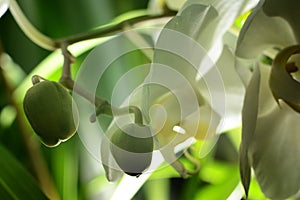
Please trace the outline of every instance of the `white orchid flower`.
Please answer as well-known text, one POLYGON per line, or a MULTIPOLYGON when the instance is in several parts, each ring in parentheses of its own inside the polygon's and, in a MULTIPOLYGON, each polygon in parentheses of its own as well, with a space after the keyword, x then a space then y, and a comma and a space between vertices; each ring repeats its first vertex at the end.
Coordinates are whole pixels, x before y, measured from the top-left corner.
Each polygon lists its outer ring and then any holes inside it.
POLYGON ((0 18, 1 18, 3 14, 7 11, 9 3, 9 0, 0 0, 0 18))
POLYGON ((247 194, 249 188, 251 176, 251 167, 253 168, 257 180, 263 192, 268 198, 277 199, 284 199, 296 195, 300 189, 300 161, 298 158, 300 151, 299 139, 300 139, 298 132, 300 128, 299 121, 300 85, 297 78, 297 73, 298 69, 297 64, 298 59, 296 55, 300 52, 299 43, 299 28, 298 21, 300 14, 296 9, 300 2, 289 0, 265 0, 260 3, 247 20, 238 41, 236 55, 241 58, 248 59, 258 59, 265 49, 276 48, 281 52, 275 54, 272 67, 268 67, 257 64, 247 89, 243 111, 243 120, 242 139, 240 159, 242 181, 247 194))
MULTIPOLYGON (((255 5, 258 1, 248 1, 222 0, 216 1, 188 0, 179 11, 177 16, 170 20, 161 31, 155 45, 154 54, 149 74, 145 78, 146 83, 156 83, 166 87, 159 87, 151 85, 141 92, 131 97, 131 103, 139 106, 149 122, 146 129, 151 129, 154 139, 154 150, 159 150, 166 162, 172 165, 183 177, 190 173, 178 160, 175 154, 185 149, 191 143, 190 138, 201 140, 212 138, 218 133, 238 125, 244 92, 243 85, 234 70, 234 58, 231 52, 227 47, 223 48, 223 36, 232 25, 236 17, 255 5), (187 141, 190 143, 176 150, 176 148, 187 141), (227 124, 230 120, 237 121, 234 125, 227 124), (227 112, 232 108, 233 112, 227 112)), ((111 150, 109 152, 110 138, 119 129, 116 121, 114 120, 107 131, 108 139, 103 139, 101 155, 108 180, 117 180, 123 172, 111 150)), ((125 163, 127 158, 123 157, 125 163)))

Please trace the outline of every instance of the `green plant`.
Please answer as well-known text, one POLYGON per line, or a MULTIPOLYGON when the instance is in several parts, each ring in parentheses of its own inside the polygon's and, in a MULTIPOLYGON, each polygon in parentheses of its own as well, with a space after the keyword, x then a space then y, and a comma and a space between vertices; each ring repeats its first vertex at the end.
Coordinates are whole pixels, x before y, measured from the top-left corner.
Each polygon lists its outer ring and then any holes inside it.
POLYGON ((39 136, 44 144, 51 147, 58 145, 61 141, 65 141, 74 135, 76 131, 76 126, 73 114, 77 112, 72 112, 76 107, 72 108, 73 105, 72 98, 68 91, 59 83, 52 81, 44 80, 37 82, 33 81, 34 84, 26 93, 23 103, 25 113, 31 125, 34 130, 39 136))

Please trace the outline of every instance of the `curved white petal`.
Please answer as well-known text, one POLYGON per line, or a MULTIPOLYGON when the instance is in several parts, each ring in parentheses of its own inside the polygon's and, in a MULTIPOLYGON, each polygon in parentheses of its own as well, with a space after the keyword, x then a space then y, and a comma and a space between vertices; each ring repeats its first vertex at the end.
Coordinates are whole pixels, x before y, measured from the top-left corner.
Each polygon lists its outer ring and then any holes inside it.
MULTIPOLYGON (((171 67, 177 70, 193 82, 198 73, 197 71, 201 63, 207 56, 207 49, 205 45, 211 34, 207 33, 205 39, 201 42, 199 38, 210 24, 214 23, 214 19, 216 19, 218 14, 216 10, 212 6, 208 6, 199 4, 192 4, 181 10, 178 15, 169 21, 161 32, 157 43, 153 62, 163 64, 171 67)), ((199 69, 203 75, 211 66, 207 66, 209 67, 205 70, 199 69)), ((210 65, 213 65, 212 61, 210 65)))
POLYGON ((114 132, 117 128, 117 124, 112 124, 108 129, 105 135, 102 137, 100 150, 101 156, 101 160, 103 168, 104 168, 106 177, 108 181, 117 181, 123 174, 122 170, 119 167, 114 159, 110 149, 111 137, 114 132))
MULTIPOLYGON (((225 46, 219 60, 216 64, 221 76, 224 85, 225 93, 225 99, 221 100, 225 102, 225 114, 224 119, 223 126, 221 130, 225 131, 236 127, 241 125, 241 113, 243 105, 244 97, 245 93, 245 89, 243 84, 235 69, 235 63, 234 56, 230 49, 225 46)), ((224 93, 224 91, 218 91, 217 88, 212 92, 224 93)))
POLYGON ((245 23, 241 31, 237 44, 236 55, 240 57, 249 59, 257 57, 262 53, 265 49, 273 47, 283 47, 291 45, 296 44, 296 39, 293 33, 292 27, 288 23, 287 21, 282 18, 278 17, 269 17, 260 9, 256 9, 248 18, 245 23))
POLYGON ((211 109, 209 105, 204 105, 199 108, 199 114, 195 112, 196 113, 193 113, 182 121, 180 125, 187 133, 199 140, 209 139, 215 136, 218 131, 219 124, 221 120, 221 117, 215 112, 211 109), (198 116, 200 113, 200 117, 198 116))
POLYGON ((299 131, 300 127, 299 125, 300 115, 286 105, 282 105, 282 108, 276 107, 269 113, 258 118, 255 134, 254 134, 250 145, 249 152, 250 162, 254 170, 257 179, 262 190, 267 197, 277 199, 284 199, 296 194, 300 188, 300 176, 299 172, 300 168, 300 161, 299 157, 300 153, 300 144, 299 146, 300 136, 299 131))
POLYGON ((188 95, 184 95, 184 90, 180 92, 183 93, 182 97, 186 98, 184 102, 181 103, 179 98, 171 92, 168 93, 161 98, 158 98, 154 105, 152 106, 150 111, 151 117, 151 126, 152 126, 157 138, 160 145, 165 145, 173 141, 173 149, 177 145, 185 141, 187 138, 194 137, 197 131, 199 124, 199 120, 201 120, 201 107, 205 105, 201 105, 199 109, 198 104, 191 107, 189 107, 189 104, 195 104, 195 101, 189 101, 188 95), (179 134, 173 130, 175 126, 181 126, 185 124, 185 122, 191 120, 191 118, 194 123, 186 130, 184 134, 179 134))
POLYGON ((225 0, 190 0, 192 1, 187 1, 183 8, 191 4, 195 3, 204 5, 212 7, 216 12, 217 16, 205 26, 201 27, 201 31, 196 39, 208 52, 208 54, 213 61, 217 61, 222 51, 223 45, 223 37, 226 32, 232 25, 237 17, 255 6, 258 2, 258 0, 245 1, 225 0))
MULTIPOLYGON (((231 26, 236 18, 238 16, 255 5, 259 1, 247 1, 223 0, 219 1, 197 0, 188 0, 179 11, 177 16, 170 20, 166 25, 162 31, 158 43, 159 47, 163 46, 162 42, 169 41, 168 46, 177 44, 179 49, 183 52, 188 52, 192 55, 194 46, 186 40, 182 42, 175 38, 170 36, 168 29, 182 33, 194 40, 198 42, 212 61, 216 62, 222 52, 223 44, 223 37, 226 32, 231 26), (165 39, 171 37, 171 39, 167 40, 165 39), (172 42, 176 40, 176 43, 172 42)), ((204 55, 198 54, 200 61, 197 66, 204 67, 200 63, 205 59, 204 55)), ((206 69, 202 69, 201 72, 203 74, 209 70, 213 66, 206 66, 206 69)))
POLYGON ((251 174, 250 165, 248 155, 248 149, 252 139, 255 129, 257 121, 258 111, 259 100, 260 84, 261 75, 258 67, 256 67, 253 74, 246 91, 242 113, 242 139, 240 149, 240 171, 241 175, 242 183, 245 189, 246 194, 248 194, 249 186, 250 186, 251 174))
POLYGON ((300 14, 299 10, 300 2, 296 0, 265 0, 263 7, 264 12, 269 16, 278 16, 283 18, 288 21, 293 30, 298 42, 299 42, 300 36, 300 31, 299 22, 300 14))
POLYGON ((300 176, 297 175, 300 168, 300 162, 297 158, 300 152, 300 147, 298 143, 300 140, 300 135, 298 135, 300 115, 295 112, 284 103, 279 107, 272 95, 268 83, 271 68, 268 66, 260 66, 259 71, 255 70, 252 80, 247 91, 243 113, 243 135, 241 149, 241 169, 243 182, 245 186, 250 179, 249 172, 249 165, 253 167, 257 179, 262 190, 268 198, 282 199, 287 198, 297 193, 300 187, 300 176), (255 81, 258 71, 261 77, 259 81, 255 81), (254 91, 250 88, 256 88, 254 91), (259 85, 259 92, 258 89, 258 83, 259 85))
POLYGON ((299 54, 300 52, 300 46, 296 45, 298 46, 294 46, 288 47, 281 51, 276 57, 273 62, 273 65, 271 73, 270 82, 270 86, 273 94, 276 99, 281 99, 290 104, 291 105, 292 104, 299 105, 300 103, 300 93, 299 95, 300 87, 300 83, 292 77, 290 73, 287 71, 286 66, 290 57, 294 54, 299 54))

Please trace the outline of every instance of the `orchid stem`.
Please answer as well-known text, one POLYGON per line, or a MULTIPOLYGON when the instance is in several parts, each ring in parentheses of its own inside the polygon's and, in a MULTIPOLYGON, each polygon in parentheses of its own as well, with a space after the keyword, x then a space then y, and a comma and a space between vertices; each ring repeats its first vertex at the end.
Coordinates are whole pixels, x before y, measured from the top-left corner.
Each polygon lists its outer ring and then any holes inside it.
POLYGON ((125 20, 116 24, 99 28, 95 30, 88 32, 70 36, 56 40, 57 43, 61 43, 64 42, 70 45, 78 42, 101 37, 110 36, 112 35, 123 31, 125 27, 129 25, 132 26, 140 22, 150 20, 157 19, 165 17, 170 17, 176 15, 176 12, 172 11, 159 15, 146 15, 140 16, 125 20))
POLYGON ((196 168, 192 171, 188 171, 188 172, 190 175, 198 173, 201 167, 200 161, 192 156, 188 151, 189 150, 185 150, 184 153, 185 157, 191 162, 195 165, 196 168))
POLYGON ((134 18, 128 19, 113 25, 102 27, 98 29, 84 33, 79 34, 66 37, 58 39, 54 39, 49 37, 42 33, 34 27, 25 15, 19 6, 16 0, 10 0, 9 9, 16 22, 21 29, 28 38, 33 42, 39 46, 45 49, 50 50, 55 50, 59 48, 63 45, 70 45, 81 41, 103 37, 112 35, 122 31, 125 25, 133 25, 143 21, 162 18, 166 17, 175 16, 176 12, 168 10, 164 13, 160 15, 147 15, 139 16, 134 18))
POLYGON ((103 99, 89 92, 75 83, 72 78, 71 68, 71 64, 74 62, 74 58, 72 54, 67 50, 67 45, 63 45, 61 46, 63 57, 64 55, 64 61, 61 78, 60 78, 59 82, 65 86, 68 89, 74 92, 88 100, 90 103, 95 104, 96 108, 96 113, 91 116, 90 119, 91 123, 96 121, 96 116, 100 115, 101 114, 105 114, 111 116, 115 113, 118 117, 120 115, 124 115, 129 113, 133 113, 135 117, 135 123, 139 124, 143 124, 143 117, 142 113, 139 108, 135 106, 131 106, 122 108, 117 108, 112 106, 110 103, 103 99))
POLYGON ((24 14, 22 10, 20 8, 18 4, 15 0, 10 0, 9 7, 9 9, 12 15, 21 29, 28 38, 36 44, 41 47, 49 50, 53 50, 57 49, 58 45, 56 41, 49 37, 43 34, 34 27, 27 18, 24 14))
MULTIPOLYGON (((168 10, 162 15, 146 15, 140 16, 123 21, 119 23, 104 27, 98 29, 93 31, 76 35, 70 36, 64 38, 58 39, 53 39, 45 35, 38 30, 32 25, 23 12, 20 8, 16 0, 10 0, 9 9, 17 23, 26 36, 33 42, 39 46, 46 49, 51 50, 55 50, 61 48, 64 58, 64 62, 62 71, 62 75, 60 81, 65 87, 77 93, 96 105, 102 113, 112 115, 112 110, 114 110, 117 115, 122 115, 128 113, 133 113, 135 117, 135 122, 143 125, 143 118, 142 113, 139 108, 135 106, 131 106, 123 108, 117 108, 113 107, 106 101, 100 98, 89 93, 89 92, 78 86, 74 87, 74 82, 72 78, 71 71, 71 65, 74 61, 75 58, 72 55, 67 49, 68 46, 75 43, 86 40, 107 36, 123 31, 124 27, 131 26, 139 22, 147 20, 156 19, 164 17, 174 16, 176 12, 168 10)), ((91 121, 93 121, 95 117, 91 115, 91 121)))

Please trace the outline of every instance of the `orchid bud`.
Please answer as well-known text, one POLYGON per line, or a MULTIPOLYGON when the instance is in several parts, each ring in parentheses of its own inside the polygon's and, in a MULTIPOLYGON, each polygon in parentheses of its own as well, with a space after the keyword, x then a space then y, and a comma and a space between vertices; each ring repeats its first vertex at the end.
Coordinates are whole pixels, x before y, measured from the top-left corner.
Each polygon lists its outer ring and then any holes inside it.
POLYGON ((152 158, 153 146, 153 139, 151 127, 147 126, 134 124, 129 124, 121 128, 120 128, 112 135, 110 148, 113 156, 116 162, 123 171, 127 174, 133 176, 139 176, 150 166, 152 158))
POLYGON ((59 83, 47 80, 34 84, 26 93, 23 104, 25 114, 29 122, 33 129, 40 138, 43 143, 47 146, 52 147, 58 145, 61 141, 65 141, 75 134, 76 128, 73 116, 72 107, 72 97, 64 87, 59 83))

